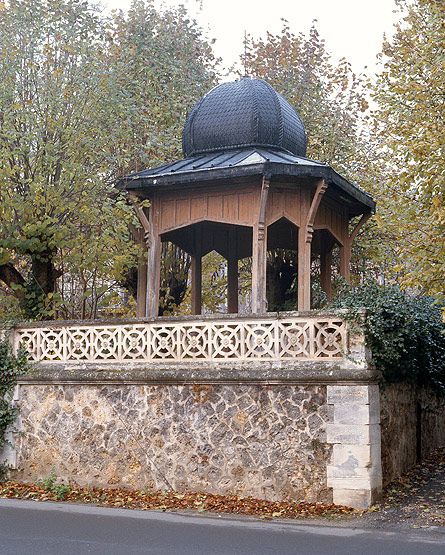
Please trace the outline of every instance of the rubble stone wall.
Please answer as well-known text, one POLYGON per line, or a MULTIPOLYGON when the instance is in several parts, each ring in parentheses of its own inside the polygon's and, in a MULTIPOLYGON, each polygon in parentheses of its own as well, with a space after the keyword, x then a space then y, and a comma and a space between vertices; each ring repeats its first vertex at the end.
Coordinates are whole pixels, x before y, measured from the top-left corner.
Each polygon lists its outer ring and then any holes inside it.
POLYGON ((327 467, 330 461, 332 448, 326 441, 326 425, 329 420, 326 385, 207 384, 201 385, 111 383, 107 384, 21 384, 19 396, 21 431, 18 438, 16 478, 32 482, 46 476, 53 470, 59 478, 83 485, 112 486, 200 491, 258 497, 273 500, 284 499, 332 502, 332 489, 327 487, 327 467))
POLYGON ((423 457, 431 453, 434 449, 445 445, 445 400, 440 398, 431 389, 423 389, 407 384, 385 384, 381 389, 380 395, 381 413, 381 429, 382 443, 381 448, 383 479, 384 484, 391 482, 406 472, 415 465, 419 454, 423 457))

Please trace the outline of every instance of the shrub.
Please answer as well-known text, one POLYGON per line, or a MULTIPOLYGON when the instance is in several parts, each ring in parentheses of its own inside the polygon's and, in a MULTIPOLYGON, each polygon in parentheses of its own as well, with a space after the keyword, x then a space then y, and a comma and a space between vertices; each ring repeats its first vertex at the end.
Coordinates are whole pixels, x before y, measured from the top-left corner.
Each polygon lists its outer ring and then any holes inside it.
POLYGON ((37 483, 40 486, 48 492, 53 494, 58 500, 63 500, 71 490, 70 486, 64 483, 58 482, 57 476, 54 469, 52 469, 51 474, 37 483))
MULTIPOLYGON (((17 409, 12 406, 12 393, 16 384, 18 376, 25 372, 28 364, 24 353, 20 353, 15 357, 10 346, 6 340, 0 338, 0 455, 6 443, 6 432, 13 424, 17 415, 17 409)), ((4 479, 7 470, 4 461, 0 460, 0 480, 4 479)))
POLYGON ((442 315, 442 307, 433 299, 429 297, 415 296, 404 293, 396 286, 380 286, 374 283, 369 283, 353 288, 345 286, 331 304, 331 308, 349 309, 349 319, 354 319, 358 309, 366 309, 365 332, 367 343, 372 352, 373 360, 376 366, 382 373, 385 380, 389 382, 405 382, 423 385, 431 385, 445 394, 445 326, 442 315))

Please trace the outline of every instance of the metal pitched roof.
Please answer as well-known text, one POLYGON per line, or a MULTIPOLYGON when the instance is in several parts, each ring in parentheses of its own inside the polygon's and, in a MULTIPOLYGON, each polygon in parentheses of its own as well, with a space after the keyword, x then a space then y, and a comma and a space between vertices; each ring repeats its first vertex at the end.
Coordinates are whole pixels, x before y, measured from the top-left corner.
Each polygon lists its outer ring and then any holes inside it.
POLYGON ((323 178, 362 206, 360 213, 365 209, 375 211, 375 202, 370 195, 358 186, 351 183, 325 164, 278 150, 272 150, 261 148, 243 148, 199 155, 174 162, 154 168, 131 174, 120 181, 119 186, 128 191, 147 190, 169 185, 180 185, 195 184, 199 182, 234 179, 240 177, 263 175, 286 177, 303 177, 323 178))

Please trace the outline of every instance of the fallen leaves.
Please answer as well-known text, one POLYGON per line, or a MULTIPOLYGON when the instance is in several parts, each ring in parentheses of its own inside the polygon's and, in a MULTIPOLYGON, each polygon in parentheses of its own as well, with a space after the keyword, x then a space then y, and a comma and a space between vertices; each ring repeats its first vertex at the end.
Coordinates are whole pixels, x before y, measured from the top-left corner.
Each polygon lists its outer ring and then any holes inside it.
POLYGON ((445 526, 445 448, 437 450, 397 481, 387 487, 380 503, 373 507, 364 515, 365 520, 392 523, 399 525, 407 524, 412 528, 427 528, 433 526, 445 526), (378 515, 372 515, 373 512, 378 512, 378 515))
MULTIPOLYGON (((159 510, 163 511, 192 510, 200 512, 228 513, 239 515, 250 515, 266 519, 279 518, 323 517, 332 516, 349 515, 357 512, 350 508, 327 503, 287 502, 273 502, 249 497, 245 498, 233 495, 226 496, 195 492, 155 491, 132 491, 119 488, 107 489, 72 486, 64 497, 63 501, 98 505, 102 506, 144 510, 159 510)), ((38 484, 9 481, 0 484, 0 497, 18 499, 30 499, 42 501, 60 501, 55 494, 46 490, 38 484)))

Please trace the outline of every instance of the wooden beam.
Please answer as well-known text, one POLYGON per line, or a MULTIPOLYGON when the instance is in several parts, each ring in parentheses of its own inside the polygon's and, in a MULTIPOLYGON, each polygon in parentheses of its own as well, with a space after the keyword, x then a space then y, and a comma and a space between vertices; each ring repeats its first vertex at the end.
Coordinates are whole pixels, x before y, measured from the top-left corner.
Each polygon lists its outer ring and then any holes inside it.
POLYGON ((194 315, 200 315, 202 311, 202 233, 202 229, 200 225, 196 225, 193 231, 193 253, 191 259, 191 313, 194 315))
MULTIPOLYGON (((156 310, 153 305, 153 293, 150 291, 150 301, 149 298, 148 286, 149 280, 148 274, 152 272, 148 268, 149 264, 151 243, 151 235, 152 231, 150 222, 144 210, 138 203, 138 198, 133 195, 129 195, 128 197, 143 229, 137 229, 132 226, 131 230, 135 239, 139 244, 147 249, 145 256, 139 258, 138 263, 137 276, 136 317, 143 317, 156 310)), ((157 316, 157 311, 156 313, 153 317, 157 316)), ((159 297, 159 290, 157 294, 159 297)))
POLYGON ((350 280, 350 265, 352 253, 352 245, 359 232, 372 215, 371 211, 363 214, 361 218, 356 225, 352 232, 344 243, 340 248, 340 274, 349 284, 350 280))
POLYGON ((134 195, 129 195, 129 199, 137 216, 142 227, 144 229, 145 233, 149 233, 150 231, 150 223, 144 210, 141 206, 139 206, 137 197, 132 196, 134 195))
POLYGON ((352 244, 361 229, 370 218, 373 214, 370 212, 366 212, 368 213, 363 214, 361 218, 353 230, 349 238, 350 243, 352 244))
POLYGON ((252 251, 252 312, 256 314, 259 313, 265 313, 267 310, 266 293, 266 260, 267 238, 267 229, 265 225, 266 211, 270 182, 269 176, 263 176, 260 198, 260 203, 259 208, 258 219, 253 228, 252 251))
POLYGON ((147 304, 146 313, 147 317, 154 318, 158 317, 159 313, 159 300, 160 278, 160 267, 161 245, 161 241, 158 235, 152 237, 150 247, 148 250, 147 281, 147 304))
POLYGON ((136 308, 136 317, 144 317, 146 314, 147 290, 147 274, 148 270, 147 255, 147 248, 144 230, 140 228, 133 228, 132 233, 136 243, 141 247, 143 251, 138 259, 137 272, 136 308))
POLYGON ((313 232, 314 221, 322 198, 327 188, 326 180, 322 179, 317 182, 316 189, 310 205, 307 212, 306 216, 302 218, 303 223, 299 230, 298 237, 298 311, 305 311, 310 310, 311 304, 311 285, 310 281, 311 259, 311 247, 313 232))
POLYGON ((346 282, 350 283, 350 272, 351 250, 351 245, 348 239, 344 245, 340 246, 340 266, 339 268, 340 274, 346 282))

